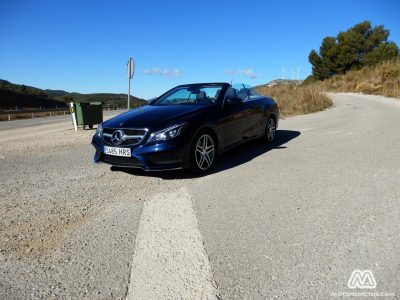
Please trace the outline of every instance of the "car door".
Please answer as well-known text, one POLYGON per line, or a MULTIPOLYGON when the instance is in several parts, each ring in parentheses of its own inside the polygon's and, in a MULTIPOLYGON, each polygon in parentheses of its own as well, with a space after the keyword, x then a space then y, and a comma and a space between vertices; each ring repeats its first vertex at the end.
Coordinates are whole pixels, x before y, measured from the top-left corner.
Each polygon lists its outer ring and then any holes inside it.
POLYGON ((244 100, 245 104, 247 105, 250 112, 250 116, 248 122, 249 126, 247 134, 249 137, 253 137, 262 135, 265 129, 265 121, 264 103, 261 96, 254 90, 254 88, 249 85, 244 84, 244 88, 248 98, 244 100))
POLYGON ((243 123, 240 127, 242 131, 242 139, 248 139, 253 138, 260 135, 260 121, 263 115, 263 109, 262 102, 258 97, 254 97, 251 92, 252 88, 250 86, 242 84, 237 84, 233 86, 237 92, 237 96, 242 99, 243 103, 243 109, 246 113, 246 116, 242 119, 243 123))
POLYGON ((220 138, 221 148, 227 148, 242 141, 247 138, 248 138, 249 124, 248 122, 251 115, 250 106, 244 102, 231 105, 228 105, 227 100, 230 97, 235 98, 239 97, 237 88, 231 87, 226 90, 223 106, 221 113, 222 114, 219 124, 220 138))

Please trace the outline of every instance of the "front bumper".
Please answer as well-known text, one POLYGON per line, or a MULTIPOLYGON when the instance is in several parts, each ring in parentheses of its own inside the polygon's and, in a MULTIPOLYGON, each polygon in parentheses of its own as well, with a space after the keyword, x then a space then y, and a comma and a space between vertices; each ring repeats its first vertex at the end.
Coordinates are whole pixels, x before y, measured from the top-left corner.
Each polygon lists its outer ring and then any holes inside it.
POLYGON ((137 168, 147 171, 155 171, 179 169, 188 167, 189 163, 190 143, 185 142, 181 137, 178 137, 162 143, 147 145, 146 144, 130 147, 131 151, 131 157, 127 157, 113 156, 104 154, 104 142, 99 136, 93 136, 92 143, 96 151, 94 157, 94 163, 101 162, 120 167, 137 168))

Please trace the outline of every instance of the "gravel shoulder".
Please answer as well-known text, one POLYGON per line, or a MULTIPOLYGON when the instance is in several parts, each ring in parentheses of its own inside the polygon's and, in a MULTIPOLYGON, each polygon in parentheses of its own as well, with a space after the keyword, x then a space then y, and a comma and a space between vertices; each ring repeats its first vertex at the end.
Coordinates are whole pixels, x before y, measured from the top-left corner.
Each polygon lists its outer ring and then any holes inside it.
POLYGON ((155 177, 149 177, 139 173, 135 176, 122 172, 112 172, 108 165, 95 165, 91 162, 93 151, 90 142, 93 131, 81 131, 65 130, 58 132, 48 132, 44 135, 15 140, 9 143, 2 143, 0 150, 0 217, 0 294, 3 299, 16 299, 62 297, 95 299, 114 298, 123 298, 126 294, 139 219, 144 201, 163 189, 162 179, 155 177))

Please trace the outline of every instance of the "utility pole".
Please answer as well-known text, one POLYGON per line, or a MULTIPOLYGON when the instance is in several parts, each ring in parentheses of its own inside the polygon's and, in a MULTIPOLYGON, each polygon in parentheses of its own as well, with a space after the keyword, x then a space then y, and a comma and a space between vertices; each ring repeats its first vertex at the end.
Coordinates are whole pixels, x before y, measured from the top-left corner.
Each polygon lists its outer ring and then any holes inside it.
POLYGON ((129 111, 130 107, 130 82, 133 76, 135 67, 135 61, 131 57, 128 61, 127 66, 128 84, 128 99, 127 108, 129 111))
POLYGON ((282 72, 282 78, 284 81, 285 77, 285 68, 283 65, 282 72))

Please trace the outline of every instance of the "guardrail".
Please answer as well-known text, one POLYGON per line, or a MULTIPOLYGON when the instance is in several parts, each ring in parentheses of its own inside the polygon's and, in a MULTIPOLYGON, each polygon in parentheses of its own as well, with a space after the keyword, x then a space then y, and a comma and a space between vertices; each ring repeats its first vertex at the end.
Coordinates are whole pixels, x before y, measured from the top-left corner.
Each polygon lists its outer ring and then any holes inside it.
MULTIPOLYGON (((0 121, 9 121, 19 119, 30 119, 42 117, 48 117, 64 115, 64 116, 70 114, 70 111, 68 107, 60 109, 61 108, 53 109, 47 109, 13 110, 6 110, 0 111, 0 121)), ((104 107, 103 111, 125 110, 123 109, 125 108, 108 107, 104 107)))
POLYGON ((35 118, 40 117, 45 117, 59 115, 64 115, 69 114, 69 110, 68 108, 64 108, 62 109, 58 109, 34 110, 36 109, 28 110, 24 110, 4 111, 0 111, 0 121, 9 121, 19 119, 35 118))

